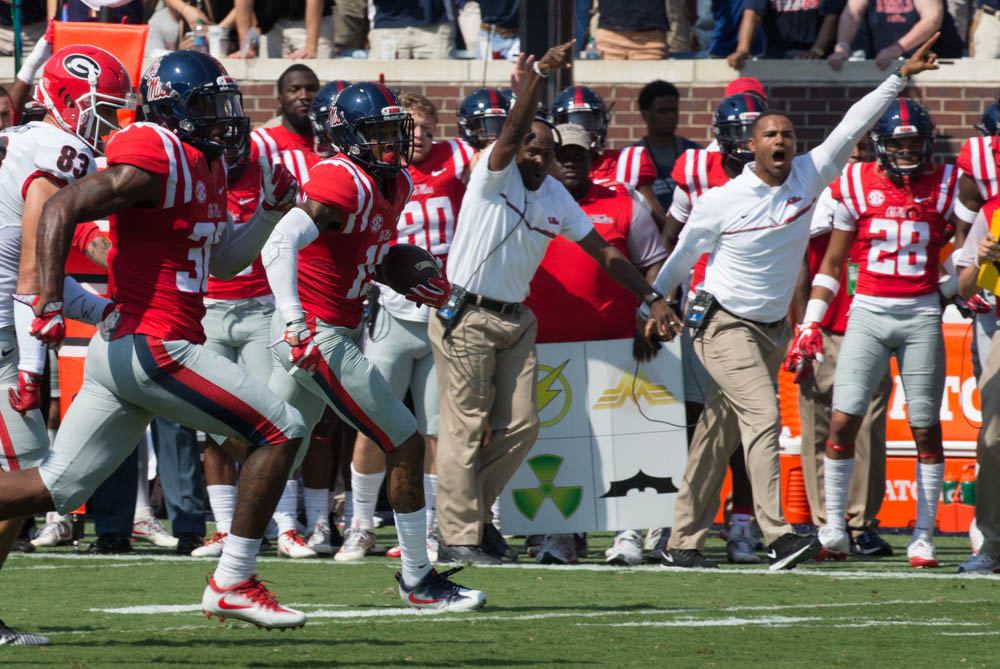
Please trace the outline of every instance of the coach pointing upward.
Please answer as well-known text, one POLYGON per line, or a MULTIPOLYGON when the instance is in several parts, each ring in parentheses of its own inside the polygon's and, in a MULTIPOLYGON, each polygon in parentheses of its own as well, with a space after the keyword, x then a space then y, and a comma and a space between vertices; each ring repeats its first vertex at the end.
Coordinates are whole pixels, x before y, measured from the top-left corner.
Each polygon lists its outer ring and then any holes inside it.
MULTIPOLYGON (((668 295, 684 280, 702 253, 711 254, 702 290, 714 297, 694 337, 694 349, 714 381, 691 445, 684 479, 675 507, 675 523, 666 560, 680 566, 712 566, 699 554, 716 509, 734 432, 739 429, 753 489, 756 517, 770 549, 771 569, 790 568, 820 550, 816 538, 796 536, 782 515, 778 459, 780 418, 774 383, 792 331, 785 318, 807 244, 812 207, 818 195, 843 169, 855 144, 900 93, 911 75, 938 67, 930 48, 938 35, 933 36, 887 80, 855 104, 822 144, 803 156, 795 157, 796 133, 790 118, 779 112, 767 112, 758 117, 751 128, 749 148, 755 156, 741 174, 724 186, 711 190, 699 200, 654 285, 659 293, 668 295)), ((647 332, 657 331, 660 336, 671 337, 677 328, 665 328, 647 322, 647 332)))

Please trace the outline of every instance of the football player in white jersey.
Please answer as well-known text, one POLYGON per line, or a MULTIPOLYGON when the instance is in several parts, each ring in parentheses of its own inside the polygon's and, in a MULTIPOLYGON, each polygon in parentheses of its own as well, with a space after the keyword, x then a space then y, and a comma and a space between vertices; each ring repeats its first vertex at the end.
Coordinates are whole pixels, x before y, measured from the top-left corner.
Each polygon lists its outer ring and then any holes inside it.
MULTIPOLYGON (((40 391, 46 353, 45 344, 31 336, 32 306, 38 291, 35 256, 35 232, 44 203, 61 188, 95 170, 94 153, 101 153, 108 134, 118 127, 117 110, 134 107, 135 99, 128 71, 113 55, 97 47, 77 45, 61 49, 46 63, 36 95, 47 111, 43 120, 0 130, 0 386, 7 387, 9 402, 0 402, 0 469, 11 471, 39 466, 50 445, 40 410, 40 391)), ((112 302, 89 293, 71 279, 66 279, 64 315, 95 324, 101 320, 112 302)), ((0 563, 5 558, 23 523, 23 517, 0 522, 0 563)), ((43 645, 49 642, 43 636, 19 634, 10 644, 43 645)))

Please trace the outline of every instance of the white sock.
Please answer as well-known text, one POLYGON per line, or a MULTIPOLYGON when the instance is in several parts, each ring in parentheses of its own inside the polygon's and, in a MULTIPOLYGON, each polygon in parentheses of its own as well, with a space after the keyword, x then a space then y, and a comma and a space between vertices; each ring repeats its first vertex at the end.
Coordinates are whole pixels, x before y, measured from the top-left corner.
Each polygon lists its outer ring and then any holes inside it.
POLYGON ((828 526, 846 531, 846 501, 855 463, 854 457, 835 461, 824 455, 824 480, 826 515, 826 522, 828 526))
POLYGON ((273 518, 278 527, 278 532, 279 536, 288 530, 297 530, 296 516, 297 512, 298 482, 295 480, 287 480, 273 516, 273 518))
POLYGON ((223 552, 215 570, 214 577, 217 586, 221 588, 229 588, 249 578, 254 574, 257 556, 261 542, 261 538, 251 539, 240 537, 230 534, 227 538, 223 548, 223 552))
POLYGON ((427 528, 428 532, 432 531, 435 525, 436 519, 436 495, 437 475, 425 473, 423 483, 425 502, 425 508, 427 528))
POLYGON ((311 532, 319 520, 327 520, 329 509, 329 503, 330 491, 326 488, 319 489, 304 487, 303 491, 304 505, 306 514, 308 530, 311 532))
POLYGON ((914 539, 923 538, 930 541, 933 535, 936 522, 936 516, 940 499, 945 465, 941 463, 937 464, 927 464, 917 461, 917 515, 916 524, 913 534, 914 539))
POLYGON ((414 587, 432 568, 426 551, 426 538, 427 528, 425 511, 421 509, 410 513, 394 513, 397 533, 400 544, 402 567, 402 577, 404 584, 408 587, 414 587))
POLYGON ((385 471, 372 474, 359 473, 351 463, 351 484, 353 496, 352 518, 350 527, 357 527, 363 529, 374 529, 374 513, 378 497, 378 493, 385 475, 385 471))
POLYGON ((51 428, 47 428, 47 432, 50 446, 55 443, 54 442, 57 434, 57 430, 51 428))
POLYGON ((750 514, 740 513, 731 513, 730 522, 731 527, 737 528, 735 527, 746 529, 750 527, 752 517, 750 514))
POLYGON ((229 533, 231 528, 237 496, 237 487, 233 485, 208 485, 207 490, 210 504, 215 520, 217 532, 229 533))
POLYGON ((501 532, 500 505, 500 500, 498 496, 493 502, 491 506, 492 523, 497 530, 501 532))
POLYGON ((55 511, 51 511, 46 513, 45 522, 47 523, 45 524, 59 522, 67 525, 71 525, 71 520, 69 515, 62 515, 55 511))

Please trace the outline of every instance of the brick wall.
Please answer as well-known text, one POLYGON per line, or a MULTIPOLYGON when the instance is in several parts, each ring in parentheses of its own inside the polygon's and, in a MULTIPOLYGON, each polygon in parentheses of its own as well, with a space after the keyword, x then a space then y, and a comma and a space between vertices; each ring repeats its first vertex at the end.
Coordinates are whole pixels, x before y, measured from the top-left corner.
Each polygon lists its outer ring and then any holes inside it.
MULTIPOLYGON (((838 121, 853 102, 873 89, 870 85, 821 85, 809 86, 778 84, 766 87, 772 106, 790 114, 796 125, 801 151, 815 146, 838 121)), ((940 157, 950 161, 959 149, 964 139, 975 134, 973 124, 978 122, 986 104, 996 97, 996 87, 976 85, 926 85, 909 87, 904 94, 926 106, 937 126, 939 137, 937 149, 940 157)), ((707 143, 711 140, 712 111, 724 92, 724 85, 677 85, 681 93, 679 134, 695 141, 707 143)), ((613 148, 636 142, 646 132, 635 103, 641 86, 634 84, 592 86, 608 103, 615 102, 608 142, 613 148)), ((457 136, 455 112, 462 99, 478 87, 477 85, 402 83, 397 88, 426 95, 438 107, 440 114, 440 137, 449 138, 457 136)), ((242 82, 246 106, 255 123, 262 123, 274 115, 276 107, 274 83, 242 82)))

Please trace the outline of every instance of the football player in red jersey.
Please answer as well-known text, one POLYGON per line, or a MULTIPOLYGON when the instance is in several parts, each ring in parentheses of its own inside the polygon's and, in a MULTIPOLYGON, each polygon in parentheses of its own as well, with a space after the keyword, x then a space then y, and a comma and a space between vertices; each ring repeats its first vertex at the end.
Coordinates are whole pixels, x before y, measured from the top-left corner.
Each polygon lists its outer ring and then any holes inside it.
POLYGON ((639 146, 630 146, 620 149, 607 149, 607 133, 610 120, 610 110, 596 92, 586 86, 572 86, 559 93, 552 103, 551 117, 555 125, 569 123, 581 125, 591 132, 593 160, 591 177, 595 183, 618 182, 631 186, 640 192, 652 209, 655 219, 660 227, 665 223, 665 214, 653 190, 653 184, 657 177, 656 167, 646 148, 639 146))
POLYGON ((250 444, 243 467, 232 530, 218 566, 202 597, 204 613, 238 618, 266 627, 299 627, 306 621, 303 613, 281 606, 253 573, 260 539, 306 429, 301 415, 235 364, 205 349, 202 321, 208 274, 229 278, 251 263, 280 215, 294 201, 295 185, 285 168, 276 167, 265 179, 264 199, 255 219, 234 229, 227 214, 225 170, 220 160, 227 144, 248 130, 238 86, 217 60, 197 51, 175 51, 156 60, 145 73, 140 90, 146 123, 136 123, 114 135, 106 149, 108 168, 61 189, 44 206, 37 244, 39 283, 32 334, 54 346, 64 337, 62 281, 67 250, 75 223, 110 216, 109 282, 117 307, 90 343, 83 386, 70 408, 50 452, 38 469, 5 473, 0 486, 0 516, 9 517, 51 509, 67 512, 79 506, 130 452, 154 416, 161 415, 208 432, 237 437, 250 444))
MULTIPOLYGON (((448 581, 449 572, 437 574, 427 556, 423 484, 424 442, 412 413, 394 395, 391 386, 359 347, 364 299, 370 280, 378 276, 378 266, 397 236, 397 224, 413 189, 413 182, 402 163, 408 157, 413 138, 412 119, 392 92, 380 84, 366 82, 349 86, 338 97, 331 115, 331 131, 339 154, 314 166, 305 185, 305 201, 284 216, 261 252, 277 307, 271 335, 279 340, 278 357, 283 367, 272 372, 270 387, 302 411, 308 426, 316 423, 327 405, 384 451, 389 480, 388 497, 393 508, 401 547, 402 573, 397 575, 399 595, 410 606, 447 610, 467 610, 482 607, 486 595, 448 581)), ((427 279, 405 297, 438 308, 446 302, 451 289, 445 279, 427 279)))
POLYGON ((1000 196, 1000 137, 996 132, 995 116, 988 113, 983 116, 984 123, 976 126, 981 136, 969 138, 963 145, 955 164, 962 172, 959 178, 959 195, 955 205, 955 216, 967 226, 959 226, 956 230, 956 248, 960 248, 968 226, 973 223, 975 216, 984 203, 1000 196))
MULTIPOLYGON (((696 202, 709 190, 727 183, 741 173, 745 165, 754 158, 747 145, 751 123, 768 107, 763 99, 752 93, 739 93, 725 97, 715 109, 712 130, 720 150, 688 149, 674 163, 671 178, 677 183, 664 230, 664 238, 668 249, 672 249, 696 202)), ((727 560, 737 563, 758 563, 759 559, 754 551, 757 540, 751 525, 753 510, 752 490, 746 470, 744 450, 737 447, 730 458, 733 486, 732 509, 727 539, 727 560)), ((681 336, 686 411, 689 441, 699 420, 712 380, 693 350, 690 330, 685 328, 681 336)), ((686 296, 691 298, 703 283, 708 257, 707 253, 695 264, 686 296)))
MULTIPOLYGON (((640 303, 638 299, 613 279, 575 243, 556 236, 550 243, 530 285, 530 292, 525 303, 536 316, 538 323, 537 343, 591 341, 632 337, 635 327, 634 314, 640 303)), ((590 135, 581 125, 565 124, 556 127, 562 140, 556 156, 562 182, 603 238, 622 253, 650 281, 654 280, 667 253, 645 199, 634 190, 610 188, 608 184, 598 184, 592 181, 590 135)), ((642 561, 642 539, 638 530, 617 533, 612 546, 605 553, 607 563, 633 566, 642 561)), ((573 535, 555 534, 544 537, 536 559, 543 563, 574 563, 579 557, 573 535)), ((640 331, 635 341, 639 351, 645 351, 645 339, 640 331)), ((649 353, 639 352, 638 357, 649 358, 649 353)))
MULTIPOLYGON (((408 391, 412 392, 417 428, 425 441, 424 491, 428 533, 428 553, 433 563, 437 556, 437 542, 433 535, 436 479, 435 457, 437 444, 438 392, 432 352, 426 329, 431 309, 408 300, 385 285, 377 285, 376 294, 369 293, 369 301, 377 307, 369 327, 365 353, 388 382, 397 398, 402 400, 408 391)), ((403 211, 395 242, 420 246, 445 263, 465 189, 464 177, 473 153, 471 147, 457 139, 435 142, 438 121, 437 110, 425 96, 402 92, 399 97, 401 105, 412 116, 414 129, 413 152, 407 165, 414 187, 413 194, 403 211)), ((345 533, 343 545, 334 558, 339 561, 359 561, 374 544, 374 508, 385 471, 385 456, 371 438, 359 431, 355 445, 351 469, 352 523, 345 533)), ((388 552, 389 557, 398 557, 398 547, 388 552)))
POLYGON ((847 554, 850 548, 845 522, 845 503, 854 465, 854 443, 875 387, 885 375, 890 356, 896 354, 907 402, 908 417, 917 450, 917 521, 907 552, 912 567, 938 567, 932 539, 944 470, 944 454, 939 414, 946 373, 939 292, 939 253, 949 236, 948 225, 954 208, 959 170, 951 166, 933 165, 934 126, 924 107, 909 99, 899 99, 892 103, 870 132, 878 162, 852 164, 832 186, 833 195, 838 201, 832 236, 812 289, 795 347, 802 358, 822 360, 820 324, 830 303, 840 290, 840 276, 852 245, 858 245, 859 275, 848 324, 836 368, 830 434, 824 459, 824 481, 827 518, 818 535, 825 551, 833 556, 847 554))

